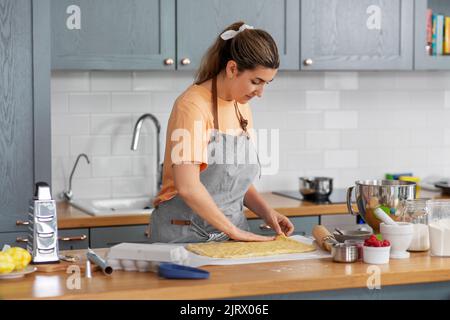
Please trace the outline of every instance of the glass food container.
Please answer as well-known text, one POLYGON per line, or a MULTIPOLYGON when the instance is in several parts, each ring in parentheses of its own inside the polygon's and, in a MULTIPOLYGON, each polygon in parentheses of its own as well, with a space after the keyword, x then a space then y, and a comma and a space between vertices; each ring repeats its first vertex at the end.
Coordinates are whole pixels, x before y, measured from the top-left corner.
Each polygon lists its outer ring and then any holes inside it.
POLYGON ((431 255, 436 256, 450 256, 450 200, 428 200, 426 203, 427 212, 429 216, 428 221, 431 255))
POLYGON ((406 222, 412 223, 414 228, 412 241, 407 251, 426 251, 430 249, 429 233, 428 222, 427 201, 430 199, 409 199, 402 202, 399 209, 400 213, 401 221, 406 222))

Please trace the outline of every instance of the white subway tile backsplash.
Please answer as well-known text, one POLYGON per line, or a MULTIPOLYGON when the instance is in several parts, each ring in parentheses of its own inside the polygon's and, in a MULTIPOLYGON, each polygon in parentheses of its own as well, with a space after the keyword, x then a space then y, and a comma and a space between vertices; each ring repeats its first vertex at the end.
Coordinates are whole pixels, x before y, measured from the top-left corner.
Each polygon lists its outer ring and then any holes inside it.
POLYGON ((162 113, 170 113, 175 102, 175 101, 180 94, 180 92, 176 91, 154 91, 156 92, 152 92, 151 97, 150 110, 151 112, 162 113))
POLYGON ((279 71, 272 82, 267 86, 268 90, 280 91, 291 92, 289 91, 310 90, 320 90, 324 89, 324 72, 307 72, 285 71, 279 71))
POLYGON ((287 163, 286 170, 298 170, 317 169, 324 168, 323 153, 319 151, 301 151, 303 152, 289 153, 286 155, 281 155, 287 157, 287 163))
POLYGON ((92 173, 93 177, 127 177, 132 175, 132 159, 134 158, 128 157, 93 157, 92 162, 92 173))
POLYGON ((308 131, 306 134, 306 149, 336 149, 340 147, 340 131, 308 131))
MULTIPOLYGON (((287 122, 287 128, 292 128, 297 130, 322 129, 323 127, 323 113, 319 111, 302 111, 298 112, 286 112, 287 122)), ((282 128, 284 127, 279 127, 282 128)))
POLYGON ((64 92, 52 92, 51 95, 51 113, 54 115, 58 114, 67 113, 69 112, 69 100, 68 98, 69 94, 64 92))
POLYGON ((188 71, 166 72, 168 71, 137 71, 133 73, 133 91, 177 91, 181 93, 183 91, 193 84, 194 80, 194 72, 188 71))
POLYGON ((305 132, 301 131, 296 131, 280 130, 279 135, 279 149, 285 151, 300 151, 306 147, 306 136, 305 132))
POLYGON ((146 155, 148 156, 143 156, 133 157, 132 160, 132 175, 135 176, 147 176, 152 175, 150 176, 156 175, 156 156, 152 155, 146 155))
POLYGON ((70 155, 76 156, 81 153, 86 153, 89 157, 90 155, 95 156, 101 155, 105 156, 111 154, 111 137, 106 135, 104 136, 96 136, 84 135, 82 136, 71 136, 70 141, 70 155))
POLYGON ((431 128, 450 128, 450 110, 444 109, 446 110, 429 110, 423 113, 422 116, 421 123, 420 123, 422 127, 431 128))
MULTIPOLYGON (((56 170, 52 171, 56 178, 61 178, 66 179, 68 187, 70 174, 76 161, 76 156, 72 156, 68 157, 52 157, 52 168, 56 170)), ((76 170, 74 174, 74 178, 89 178, 92 176, 91 172, 92 166, 86 162, 84 158, 81 158, 77 166, 76 170)))
POLYGON ((154 177, 149 176, 144 177, 122 178, 112 178, 112 197, 126 197, 149 196, 155 196, 154 177))
POLYGON ((140 134, 139 138, 137 150, 133 151, 131 149, 132 139, 133 135, 123 135, 113 136, 111 144, 112 150, 112 155, 116 156, 117 155, 124 155, 132 157, 135 156, 156 153, 156 143, 154 135, 146 135, 140 134))
POLYGON ((278 191, 285 190, 298 190, 299 186, 298 177, 303 176, 303 170, 299 168, 298 170, 286 171, 282 171, 275 175, 263 175, 260 179, 256 178, 254 182, 255 188, 260 192, 270 192, 278 190, 278 191))
POLYGON ((70 145, 69 140, 70 142, 70 137, 68 136, 54 135, 52 137, 52 156, 56 157, 61 156, 69 156, 70 152, 70 145))
POLYGON ((444 129, 444 146, 450 146, 450 129, 444 129))
POLYGON ((362 72, 358 72, 358 78, 359 90, 368 91, 396 90, 395 86, 396 84, 396 72, 392 71, 377 72, 371 71, 366 71, 362 72))
POLYGON ((358 168, 359 162, 358 151, 354 150, 336 150, 332 151, 324 151, 324 168, 358 168))
POLYGON ((441 90, 446 88, 448 81, 444 80, 449 78, 445 73, 435 72, 422 72, 418 71, 414 72, 408 72, 396 72, 396 79, 395 88, 400 90, 404 89, 413 90, 441 90))
POLYGON ((132 72, 114 71, 91 71, 91 91, 132 91, 132 72))
POLYGON ((354 90, 358 89, 358 72, 325 72, 324 79, 325 83, 324 87, 328 90, 354 90))
POLYGON ((428 149, 427 155, 428 159, 428 164, 430 167, 439 166, 447 166, 449 165, 450 153, 450 147, 441 147, 439 148, 433 147, 428 149))
MULTIPOLYGON (((253 182, 259 191, 298 190, 298 177, 305 175, 334 177, 334 188, 345 188, 360 179, 375 179, 383 177, 386 172, 410 171, 419 176, 450 173, 450 72, 398 72, 394 71, 372 72, 302 72, 280 71, 272 82, 264 88, 263 97, 251 100, 255 129, 278 130, 279 167, 276 174, 265 175, 253 182)), ((52 192, 58 194, 68 187, 68 177, 78 153, 86 153, 92 159, 91 166, 81 160, 74 178, 74 197, 89 198, 136 196, 152 196, 155 192, 155 128, 149 120, 143 123, 138 151, 130 151, 134 123, 144 113, 153 113, 161 123, 161 156, 163 160, 167 123, 174 101, 194 80, 194 71, 137 71, 133 72, 123 71, 54 71, 52 75, 52 192)))
POLYGON ((107 114, 91 115, 91 124, 90 131, 91 135, 112 135, 112 136, 124 134, 129 134, 133 132, 133 127, 131 115, 126 113, 119 114, 107 114))
POLYGON ((52 134, 57 135, 76 135, 89 134, 90 120, 89 115, 83 114, 65 114, 63 115, 59 114, 57 115, 53 115, 51 120, 52 124, 52 134))
POLYGON ((354 129, 358 127, 358 113, 354 111, 328 111, 324 113, 324 129, 354 129))
POLYGON ((53 71, 51 77, 51 93, 62 92, 66 92, 89 91, 90 85, 89 72, 67 71, 53 71))
POLYGON ((151 97, 150 93, 138 92, 134 92, 130 93, 112 93, 112 112, 130 113, 134 112, 138 112, 147 113, 152 111, 151 104, 151 97))
POLYGON ((107 113, 111 111, 111 98, 109 93, 73 93, 69 95, 69 107, 70 113, 107 113))
POLYGON ((73 179, 73 189, 74 199, 78 198, 83 199, 92 199, 107 198, 111 198, 112 194, 112 186, 110 178, 92 178, 88 179, 73 179))
POLYGON ((411 146, 424 146, 422 147, 431 146, 436 147, 444 145, 445 141, 445 133, 443 129, 425 129, 419 130, 411 129, 411 146))
POLYGON ((306 108, 310 110, 322 110, 335 109, 339 109, 339 104, 340 100, 339 95, 339 91, 306 91, 306 108))
POLYGON ((450 109, 450 91, 445 91, 444 96, 445 94, 444 101, 444 105, 446 109, 450 109))

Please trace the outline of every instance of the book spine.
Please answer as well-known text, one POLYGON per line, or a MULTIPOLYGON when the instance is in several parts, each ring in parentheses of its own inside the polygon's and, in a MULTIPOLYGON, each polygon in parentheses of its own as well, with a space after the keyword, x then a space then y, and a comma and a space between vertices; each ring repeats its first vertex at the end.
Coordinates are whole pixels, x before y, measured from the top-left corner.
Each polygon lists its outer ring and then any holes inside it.
POLYGON ((445 17, 444 38, 444 54, 449 55, 450 55, 450 17, 445 17))
POLYGON ((436 55, 437 51, 436 44, 436 35, 437 31, 436 24, 436 16, 434 13, 432 16, 432 42, 431 51, 433 56, 436 55))
POLYGON ((433 32, 432 27, 433 29, 432 22, 432 16, 433 14, 431 9, 427 9, 426 28, 427 26, 427 44, 431 45, 432 41, 432 34, 433 32))
POLYGON ((436 26, 437 30, 436 39, 436 53, 437 55, 441 55, 443 54, 444 34, 444 16, 442 15, 437 15, 437 19, 436 26))

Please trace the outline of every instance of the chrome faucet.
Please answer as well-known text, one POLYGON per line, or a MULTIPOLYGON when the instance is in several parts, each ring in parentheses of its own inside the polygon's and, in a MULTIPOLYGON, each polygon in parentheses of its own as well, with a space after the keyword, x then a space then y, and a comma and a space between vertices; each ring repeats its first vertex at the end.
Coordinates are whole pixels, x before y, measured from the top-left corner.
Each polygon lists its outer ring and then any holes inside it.
POLYGON ((160 190, 162 183, 162 165, 160 159, 160 134, 161 128, 160 123, 156 117, 150 113, 146 113, 139 117, 136 123, 134 128, 131 149, 133 151, 137 150, 139 139, 141 127, 144 120, 148 118, 152 121, 156 128, 157 137, 156 141, 157 145, 156 147, 157 151, 156 167, 157 176, 156 185, 156 193, 160 190))
POLYGON ((71 200, 73 196, 72 187, 72 182, 73 176, 79 161, 81 157, 84 157, 89 165, 90 163, 90 161, 87 155, 83 153, 82 153, 80 154, 79 154, 75 162, 70 175, 69 180, 69 188, 68 190, 63 192, 63 198, 68 201, 72 201, 71 200))

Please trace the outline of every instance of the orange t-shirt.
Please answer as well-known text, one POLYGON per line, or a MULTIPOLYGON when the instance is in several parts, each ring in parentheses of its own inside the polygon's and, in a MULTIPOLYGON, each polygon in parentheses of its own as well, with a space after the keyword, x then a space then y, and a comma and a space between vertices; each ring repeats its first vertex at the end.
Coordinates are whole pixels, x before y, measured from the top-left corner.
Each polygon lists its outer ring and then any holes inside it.
MULTIPOLYGON (((207 148, 210 138, 210 134, 214 127, 213 109, 212 100, 212 92, 205 87, 199 85, 193 84, 184 91, 175 101, 168 123, 167 129, 164 161, 162 182, 162 186, 160 191, 153 203, 155 207, 160 203, 168 200, 174 197, 177 193, 174 184, 172 168, 173 164, 188 163, 196 163, 200 164, 200 171, 206 170, 208 164, 207 153, 207 148)), ((224 133, 233 134, 240 134, 242 131, 235 112, 234 101, 229 101, 218 98, 218 117, 219 131, 224 133)), ((248 104, 238 104, 239 110, 244 118, 248 120, 248 129, 253 129, 253 124, 251 110, 248 104)))

